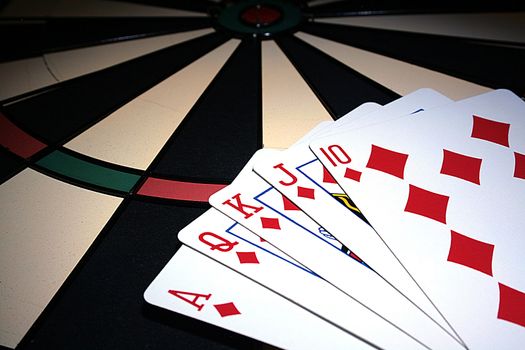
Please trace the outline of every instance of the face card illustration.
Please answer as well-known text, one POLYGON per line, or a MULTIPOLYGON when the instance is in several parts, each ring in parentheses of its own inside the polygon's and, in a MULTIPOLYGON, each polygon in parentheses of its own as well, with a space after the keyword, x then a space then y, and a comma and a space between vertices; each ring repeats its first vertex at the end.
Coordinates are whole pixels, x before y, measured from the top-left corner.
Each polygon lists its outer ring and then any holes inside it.
MULTIPOLYGON (((293 264, 243 239, 250 232, 234 221, 212 208, 181 231, 178 236, 183 243, 237 272, 247 278, 271 290, 290 301, 308 310, 331 324, 380 348, 396 347, 412 349, 422 349, 423 345, 391 323, 385 321, 382 317, 332 286, 311 272, 293 264)), ((429 331, 422 328, 423 333, 429 331)))
POLYGON ((520 98, 506 90, 497 90, 458 102, 453 105, 426 112, 417 119, 402 118, 377 128, 366 128, 357 133, 314 142, 316 149, 337 145, 353 159, 347 164, 337 163, 328 169, 348 195, 350 195, 376 230, 460 335, 467 346, 474 348, 516 348, 525 341, 525 274, 522 256, 525 245, 523 208, 525 204, 524 160, 525 146, 525 104, 520 98), (357 178, 345 178, 346 168, 361 175, 357 178))
POLYGON ((274 188, 269 186, 267 189, 254 198, 260 203, 288 221, 292 222, 306 231, 332 246, 336 250, 345 254, 363 265, 368 267, 368 265, 363 261, 348 248, 336 239, 332 234, 312 220, 305 220, 304 213, 287 198, 274 188))
POLYGON ((318 230, 318 225, 300 211, 296 211, 293 216, 281 215, 276 209, 282 202, 282 196, 262 179, 253 172, 242 174, 229 186, 211 196, 210 203, 215 207, 291 257, 340 290, 425 344, 431 347, 461 347, 446 330, 425 314, 409 300, 376 273, 351 257, 329 242, 324 234, 318 230), (270 190, 277 200, 277 203, 270 203, 270 190))
POLYGON ((358 349, 372 349, 370 345, 328 323, 304 309, 290 302, 267 289, 188 247, 182 246, 146 290, 144 296, 148 303, 236 332, 280 348, 295 349, 318 349, 329 343, 331 348, 345 349, 349 346, 358 349))

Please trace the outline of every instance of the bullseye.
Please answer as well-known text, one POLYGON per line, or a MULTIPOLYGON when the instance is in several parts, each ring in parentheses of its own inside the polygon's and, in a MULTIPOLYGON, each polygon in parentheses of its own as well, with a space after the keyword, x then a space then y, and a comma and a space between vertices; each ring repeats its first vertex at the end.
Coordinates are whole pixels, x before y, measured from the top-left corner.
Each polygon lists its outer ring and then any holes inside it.
POLYGON ((271 25, 279 21, 282 17, 282 13, 278 9, 265 5, 259 5, 248 8, 241 13, 241 20, 245 23, 257 27, 262 27, 271 25))
POLYGON ((226 5, 218 12, 217 19, 217 24, 237 37, 244 37, 249 36, 258 37, 262 39, 267 39, 279 33, 295 31, 303 19, 300 8, 294 4, 289 2, 273 0, 248 0, 226 5))

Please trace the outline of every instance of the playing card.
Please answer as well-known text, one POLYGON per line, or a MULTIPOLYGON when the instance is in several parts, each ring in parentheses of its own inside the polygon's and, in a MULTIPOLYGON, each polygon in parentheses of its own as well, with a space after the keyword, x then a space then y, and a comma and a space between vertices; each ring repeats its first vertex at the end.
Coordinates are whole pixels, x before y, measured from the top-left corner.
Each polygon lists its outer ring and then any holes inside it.
POLYGON ((366 103, 348 113, 348 114, 337 120, 328 128, 311 136, 316 137, 326 137, 352 129, 374 125, 393 119, 406 114, 413 114, 418 113, 426 109, 430 109, 450 103, 454 101, 432 89, 426 88, 422 88, 395 100, 382 107, 375 106, 369 106, 370 103, 366 103))
POLYGON ((323 136, 339 130, 343 127, 351 125, 358 125, 360 124, 359 120, 363 117, 371 114, 383 108, 381 105, 373 102, 366 102, 334 121, 322 122, 312 129, 293 145, 292 147, 309 142, 314 138, 323 136))
POLYGON ((282 201, 282 196, 253 172, 239 177, 229 186, 209 197, 211 204, 279 249, 295 259, 331 284, 425 344, 432 348, 451 348, 459 346, 448 333, 415 306, 412 302, 397 291, 375 272, 349 256, 333 245, 326 242, 326 237, 315 223, 299 210, 295 210, 294 219, 282 215, 275 209, 278 203, 282 201), (273 194, 278 201, 271 201, 269 194, 273 194))
MULTIPOLYGON (((360 129, 358 133, 347 133, 316 141, 311 146, 319 157, 324 157, 321 148, 335 147, 346 154, 351 161, 341 162, 327 153, 327 168, 345 191, 354 201, 369 221, 470 348, 519 348, 525 342, 525 270, 522 258, 525 245, 523 208, 525 204, 524 160, 525 148, 525 103, 519 98, 506 90, 497 90, 424 113, 418 118, 403 118, 374 127, 360 129)), ((367 261, 367 252, 360 254, 367 261)))
POLYGON ((287 190, 292 188, 281 183, 282 167, 274 167, 273 160, 288 160, 298 172, 293 175, 299 177, 305 176, 308 180, 328 194, 328 201, 323 206, 323 210, 319 211, 317 205, 323 198, 316 198, 314 202, 308 201, 297 204, 314 219, 322 224, 323 214, 328 213, 328 218, 331 223, 332 206, 336 206, 333 210, 341 209, 337 201, 351 209, 354 213, 363 218, 348 197, 343 194, 341 189, 315 156, 304 146, 314 139, 353 128, 377 124, 384 120, 388 120, 400 115, 419 112, 426 108, 430 108, 452 102, 451 100, 431 89, 420 89, 383 107, 373 103, 365 103, 334 122, 321 123, 316 129, 306 135, 301 140, 284 152, 267 157, 269 160, 262 159, 258 164, 254 164, 254 170, 280 191, 294 197, 293 193, 288 193, 287 190), (314 212, 309 213, 310 206, 314 212), (266 163, 271 163, 268 167, 266 163), (330 208, 325 210, 325 206, 330 208))
POLYGON ((148 303, 224 328, 281 348, 292 349, 318 349, 329 344, 330 348, 343 349, 350 347, 357 349, 372 349, 370 345, 332 325, 302 308, 267 289, 188 247, 182 246, 146 290, 144 296, 148 303))
MULTIPOLYGON (((342 330, 381 348, 419 349, 424 347, 393 324, 387 322, 373 311, 369 309, 332 286, 315 274, 288 261, 285 256, 278 256, 266 250, 267 242, 254 243, 243 238, 253 234, 234 221, 212 208, 181 231, 178 236, 183 243, 202 253, 248 278, 268 288, 285 298, 297 304, 342 330)), ((251 303, 258 303, 258 298, 251 296, 251 303)), ((228 283, 229 288, 234 288, 234 284, 228 283)))
MULTIPOLYGON (((339 240, 346 247, 359 256, 362 249, 361 244, 367 244, 367 253, 370 249, 374 255, 368 254, 364 260, 377 272, 446 329, 453 333, 449 326, 397 259, 371 227, 364 220, 363 216, 355 205, 307 147, 305 142, 280 153, 269 156, 260 156, 254 164, 254 171, 287 197, 295 205, 301 209, 316 222, 321 229, 339 240), (353 240, 353 236, 360 236, 361 240, 353 240)), ((400 115, 412 113, 451 102, 451 100, 430 89, 421 89, 383 107, 377 111, 352 123, 346 122, 337 126, 337 122, 313 136, 326 135, 333 135, 344 130, 350 130, 367 125, 372 125, 399 117, 400 115)))

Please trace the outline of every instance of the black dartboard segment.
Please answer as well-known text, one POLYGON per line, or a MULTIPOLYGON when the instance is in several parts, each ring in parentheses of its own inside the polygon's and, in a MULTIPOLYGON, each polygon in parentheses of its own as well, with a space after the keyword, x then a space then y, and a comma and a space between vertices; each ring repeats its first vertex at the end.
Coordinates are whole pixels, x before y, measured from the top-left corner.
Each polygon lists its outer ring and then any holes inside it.
POLYGON ((305 42, 293 36, 284 36, 276 39, 277 43, 319 98, 335 120, 351 110, 368 101, 375 101, 381 104, 390 102, 400 96, 395 93, 369 79, 305 42))
POLYGON ((316 18, 358 15, 384 15, 426 13, 490 12, 491 11, 510 11, 523 10, 525 7, 522 1, 511 0, 507 0, 495 2, 491 1, 464 2, 460 2, 453 0, 445 0, 437 2, 424 2, 412 0, 393 0, 395 1, 384 0, 364 1, 366 0, 354 1, 340 0, 326 3, 314 4, 307 12, 316 18))
POLYGON ((302 28, 305 32, 345 44, 381 54, 480 84, 494 88, 508 88, 520 95, 525 93, 525 71, 521 68, 525 59, 525 45, 521 44, 501 43, 479 40, 386 30, 321 23, 308 23, 302 28))
POLYGON ((123 204, 115 216, 100 235, 88 254, 65 285, 60 298, 56 298, 41 318, 40 325, 26 337, 20 347, 24 349, 75 349, 116 348, 136 349, 144 347, 161 348, 166 346, 166 340, 170 338, 170 348, 212 349, 255 349, 259 347, 254 340, 198 322, 190 318, 147 305, 143 299, 143 292, 181 244, 176 237, 176 233, 205 210, 201 208, 188 208, 171 204, 162 204, 139 201, 130 201, 123 204), (118 335, 133 329, 135 334, 122 337, 118 335))
POLYGON ((262 147, 261 92, 261 82, 260 41, 245 39, 238 47, 189 113, 170 140, 159 161, 152 169, 153 174, 163 176, 172 176, 176 178, 207 179, 213 182, 231 182, 254 152, 262 147))
POLYGON ((21 158, 16 156, 10 152, 5 150, 4 148, 0 148, 0 163, 2 166, 0 172, 0 182, 2 182, 14 175, 18 172, 25 168, 26 164, 21 158))
POLYGON ((188 17, 172 18, 168 17, 148 18, 98 18, 33 18, 29 20, 14 19, 7 21, 0 21, 0 41, 2 45, 2 50, 0 54, 0 62, 42 55, 47 53, 84 47, 106 43, 119 42, 191 30, 206 28, 212 26, 212 20, 208 17, 188 17))
POLYGON ((217 2, 213 1, 205 0, 116 0, 128 3, 133 3, 142 4, 150 6, 156 6, 167 9, 174 9, 192 11, 203 13, 208 13, 210 9, 211 9, 217 6, 217 2))

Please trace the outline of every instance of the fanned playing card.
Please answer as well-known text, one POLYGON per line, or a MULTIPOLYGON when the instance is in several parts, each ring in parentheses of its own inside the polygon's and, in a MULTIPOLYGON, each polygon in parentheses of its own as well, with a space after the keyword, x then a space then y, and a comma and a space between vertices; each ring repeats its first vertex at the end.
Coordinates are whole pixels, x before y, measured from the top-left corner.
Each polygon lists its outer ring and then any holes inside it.
MULTIPOLYGON (((294 205, 301 209, 325 231, 337 239, 358 256, 363 249, 360 244, 366 244, 366 249, 372 249, 374 255, 367 254, 365 261, 377 272, 443 327, 453 334, 454 332, 381 239, 367 223, 352 202, 313 154, 304 142, 276 155, 259 158, 254 164, 254 171, 283 194, 294 205), (356 235, 365 239, 353 240, 356 235)), ((314 138, 321 137, 325 138, 343 132, 381 123, 409 113, 416 119, 420 111, 453 102, 449 99, 431 89, 421 89, 389 104, 356 120, 352 118, 338 121, 323 131, 314 135, 314 138)))
MULTIPOLYGON (((452 336, 419 309, 408 299, 375 272, 347 254, 338 247, 331 243, 319 226, 297 208, 293 218, 278 210, 279 206, 287 206, 281 194, 270 186, 254 172, 243 171, 232 184, 212 195, 210 199, 211 205, 300 263, 334 287, 348 296, 347 304, 353 302, 360 304, 420 342, 432 348, 462 348, 452 336)), ((255 162, 259 154, 265 154, 264 149, 254 154, 255 162)), ((261 282, 266 286, 274 290, 274 286, 270 287, 269 282, 261 282)), ((183 237, 179 238, 188 245, 183 237)))
POLYGON ((177 235, 184 244, 145 292, 145 299, 153 304, 260 340, 278 347, 304 349, 330 348, 465 349, 519 348, 525 341, 525 268, 521 258, 525 245, 523 208, 525 203, 525 103, 509 91, 499 90, 455 102, 430 89, 421 89, 384 106, 369 101, 336 121, 321 123, 287 150, 259 150, 231 184, 210 197, 211 208, 177 235))
POLYGON ((340 185, 354 201, 372 225, 451 324, 468 347, 473 349, 520 348, 525 342, 525 270, 522 257, 525 250, 525 218, 523 214, 525 203, 525 103, 509 91, 497 90, 424 113, 418 118, 405 117, 379 126, 317 140, 310 145, 340 185), (342 161, 329 153, 322 153, 330 147, 348 156, 348 161, 342 161))
POLYGON ((293 349, 319 349, 329 342, 332 349, 345 349, 349 346, 356 349, 371 349, 372 347, 280 296, 203 255, 185 246, 181 246, 177 252, 146 290, 144 296, 148 303, 254 338, 280 348, 293 349))
MULTIPOLYGON (((290 284, 292 288, 285 292, 285 296, 300 294, 305 297, 295 297, 296 302, 291 302, 257 283, 216 261, 189 248, 182 246, 144 293, 147 302, 254 338, 282 348, 317 349, 328 341, 333 348, 346 348, 350 346, 361 349, 371 348, 372 344, 353 335, 354 328, 358 331, 364 326, 356 327, 359 314, 355 312, 355 305, 347 305, 346 296, 327 285, 316 276, 313 283, 307 283, 307 287, 317 291, 316 285, 322 286, 317 292, 326 296, 328 303, 320 303, 309 294, 301 293, 300 285, 290 284), (303 304, 310 305, 318 311, 321 317, 299 306, 303 304), (327 321, 327 316, 343 324, 346 330, 332 321, 327 321), (357 315, 349 321, 343 312, 357 315), (337 304, 345 304, 341 309, 337 304)), ((238 252, 237 256, 239 264, 259 264, 257 257, 268 254, 282 264, 299 271, 299 275, 303 280, 303 273, 313 276, 312 272, 258 237, 215 210, 210 210, 186 229, 189 233, 193 225, 204 225, 208 230, 205 235, 199 235, 200 242, 210 243, 216 236, 211 231, 221 227, 226 234, 230 234, 253 247, 251 251, 238 252)), ((411 348, 420 348, 419 344, 378 318, 367 331, 380 329, 389 343, 396 342, 411 348)), ((267 277, 273 273, 263 264, 254 281, 260 280, 260 271, 266 271, 267 277)), ((377 104, 370 103, 362 108, 363 111, 377 108, 377 104)), ((312 133, 316 132, 331 123, 326 122, 313 129, 312 133)), ((385 343, 383 336, 378 339, 379 343, 385 343)), ((224 251, 224 247, 217 250, 224 251)))
MULTIPOLYGON (((246 278, 266 287, 288 300, 304 308, 334 326, 345 332, 380 348, 421 349, 425 347, 394 325, 386 321, 374 311, 365 307, 329 284, 310 270, 296 264, 285 255, 268 248, 269 244, 231 219, 212 208, 181 231, 178 236, 183 243, 237 272, 246 278)), ((257 301, 254 297, 253 302, 257 301)))

